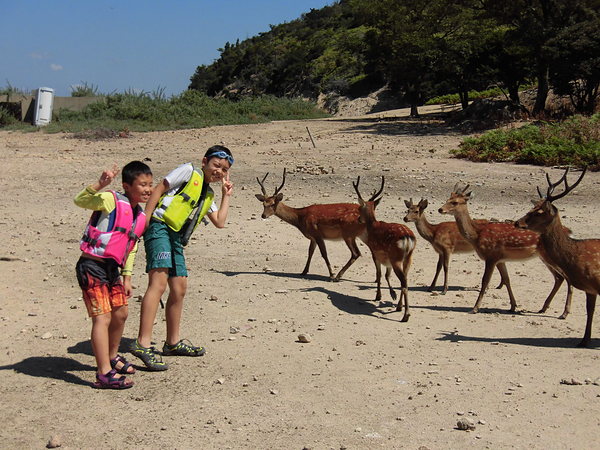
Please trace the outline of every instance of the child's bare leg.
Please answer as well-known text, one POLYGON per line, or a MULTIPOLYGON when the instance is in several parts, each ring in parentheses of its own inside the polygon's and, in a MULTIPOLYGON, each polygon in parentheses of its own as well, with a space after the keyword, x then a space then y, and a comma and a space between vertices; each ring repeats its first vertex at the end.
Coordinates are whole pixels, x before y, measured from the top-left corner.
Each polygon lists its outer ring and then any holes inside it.
POLYGON ((140 324, 138 336, 138 343, 144 347, 150 347, 151 343, 153 325, 155 320, 160 300, 166 289, 168 278, 168 268, 153 269, 149 273, 149 283, 146 292, 142 301, 140 316, 140 324))
POLYGON ((120 306, 113 309, 111 313, 111 319, 108 331, 109 356, 111 360, 117 356, 127 317, 128 317, 128 306, 120 306))
POLYGON ((187 288, 187 277, 179 276, 169 278, 169 285, 170 291, 166 306, 166 312, 167 330, 166 343, 170 345, 176 344, 180 339, 180 325, 183 308, 184 299, 187 288))
POLYGON ((92 317, 92 323, 91 342, 97 366, 97 370, 99 374, 107 374, 111 369, 109 353, 109 328, 111 321, 111 313, 107 313, 92 317))

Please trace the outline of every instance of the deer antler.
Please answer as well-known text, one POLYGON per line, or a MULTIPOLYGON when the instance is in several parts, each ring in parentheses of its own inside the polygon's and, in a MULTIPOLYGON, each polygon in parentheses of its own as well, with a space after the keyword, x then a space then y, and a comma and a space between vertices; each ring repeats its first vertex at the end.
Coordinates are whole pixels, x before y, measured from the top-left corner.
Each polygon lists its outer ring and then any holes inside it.
POLYGON ((360 181, 360 176, 358 176, 357 179, 357 181, 352 183, 356 193, 357 193, 358 197, 361 202, 365 202, 364 201, 359 191, 359 188, 358 188, 360 181))
POLYGON ((268 171, 264 177, 263 178, 261 182, 257 176, 257 181, 259 184, 261 188, 262 194, 266 196, 268 195, 264 186, 264 182, 269 174, 268 171))
POLYGON ((371 197, 370 196, 369 201, 374 201, 382 192, 384 188, 385 179, 383 175, 380 189, 379 190, 379 191, 373 193, 371 197))
POLYGON ((283 173, 283 177, 281 185, 275 190, 275 194, 273 195, 277 195, 281 190, 284 186, 286 177, 286 168, 284 168, 283 173))
POLYGON ((569 186, 567 176, 570 168, 567 168, 562 176, 556 183, 552 183, 547 172, 546 177, 548 185, 546 196, 542 196, 539 186, 537 190, 541 198, 545 198, 548 202, 552 202, 563 197, 573 190, 581 181, 587 170, 587 165, 583 170, 580 176, 575 183, 569 186), (564 183, 565 188, 563 192, 556 195, 551 195, 556 187, 563 183, 564 183))

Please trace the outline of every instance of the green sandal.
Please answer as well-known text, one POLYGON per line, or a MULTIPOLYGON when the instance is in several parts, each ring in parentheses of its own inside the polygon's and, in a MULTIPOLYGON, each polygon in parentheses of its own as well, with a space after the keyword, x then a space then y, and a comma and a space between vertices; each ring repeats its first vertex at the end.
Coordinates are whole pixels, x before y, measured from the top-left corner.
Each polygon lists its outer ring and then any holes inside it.
POLYGON ((135 356, 142 360, 148 370, 155 371, 163 371, 168 369, 167 363, 163 362, 162 359, 154 347, 144 347, 140 345, 136 338, 135 342, 130 349, 130 353, 135 356))
POLYGON ((162 354, 165 356, 190 356, 195 357, 204 355, 206 352, 205 348, 200 346, 199 347, 195 346, 188 340, 180 340, 180 341, 172 345, 165 343, 163 347, 162 354))

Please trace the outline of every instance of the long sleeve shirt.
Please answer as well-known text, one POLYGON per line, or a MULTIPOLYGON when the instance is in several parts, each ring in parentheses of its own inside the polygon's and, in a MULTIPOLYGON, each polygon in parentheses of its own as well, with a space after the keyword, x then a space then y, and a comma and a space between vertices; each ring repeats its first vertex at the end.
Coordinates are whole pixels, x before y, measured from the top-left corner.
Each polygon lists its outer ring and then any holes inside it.
MULTIPOLYGON (((81 208, 102 212, 95 227, 102 231, 106 231, 108 228, 110 214, 116 207, 114 196, 111 192, 97 192, 90 185, 75 196, 74 203, 81 208)), ((137 242, 128 256, 124 266, 121 271, 121 276, 131 276, 138 247, 137 242)))

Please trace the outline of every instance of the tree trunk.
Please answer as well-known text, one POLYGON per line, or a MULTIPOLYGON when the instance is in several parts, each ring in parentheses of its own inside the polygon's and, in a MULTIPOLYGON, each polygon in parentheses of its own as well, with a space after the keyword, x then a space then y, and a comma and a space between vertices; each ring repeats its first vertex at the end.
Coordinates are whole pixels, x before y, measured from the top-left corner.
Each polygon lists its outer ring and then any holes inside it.
POLYGON ((549 65, 547 61, 540 61, 538 68, 538 85, 536 98, 535 103, 533 110, 533 114, 535 115, 539 114, 545 110, 545 106, 549 90, 549 65))
POLYGON ((513 102, 518 105, 520 104, 519 89, 518 91, 519 84, 517 83, 511 83, 507 85, 509 95, 509 99, 513 102))
POLYGON ((464 110, 468 107, 469 101, 469 95, 468 90, 462 90, 460 91, 459 92, 459 96, 462 108, 464 110))
POLYGON ((411 101, 410 113, 410 117, 419 117, 418 108, 418 102, 414 101, 411 101))

